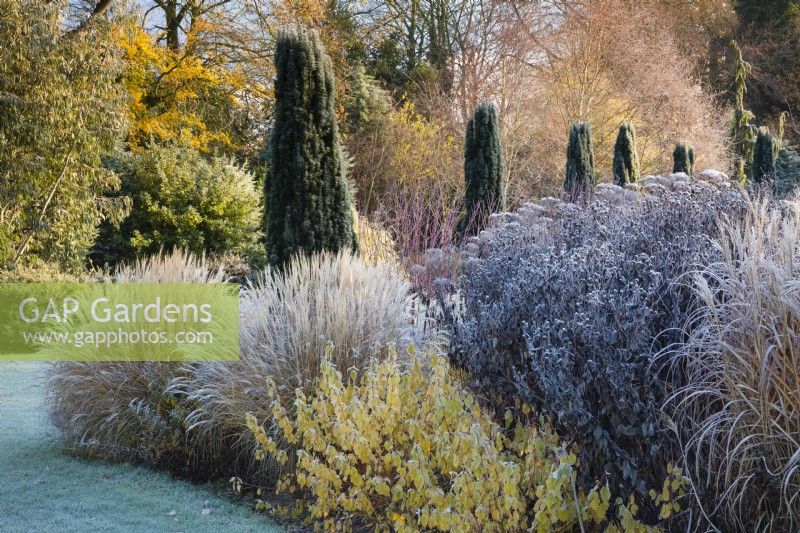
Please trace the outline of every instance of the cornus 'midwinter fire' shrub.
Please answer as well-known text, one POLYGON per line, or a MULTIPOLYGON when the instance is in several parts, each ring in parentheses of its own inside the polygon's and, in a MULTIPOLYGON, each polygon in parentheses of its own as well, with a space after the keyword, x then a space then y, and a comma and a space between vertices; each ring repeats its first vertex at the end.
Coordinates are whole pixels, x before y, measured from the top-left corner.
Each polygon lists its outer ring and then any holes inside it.
MULTIPOLYGON (((327 360, 322 363, 321 378, 309 395, 298 392, 290 411, 282 401, 273 401, 271 418, 281 428, 278 433, 263 430, 260 418, 249 414, 246 423, 259 443, 258 457, 294 464, 277 489, 298 495, 306 515, 327 531, 342 531, 360 525, 401 532, 422 531, 569 531, 581 527, 610 531, 648 531, 636 518, 635 500, 612 500, 608 486, 602 482, 585 491, 575 483, 580 459, 549 429, 520 423, 512 429, 513 416, 508 411, 505 428, 497 424, 451 373, 444 359, 430 356, 431 368, 411 353, 411 365, 398 364, 397 353, 391 350, 385 362, 371 364, 359 375, 352 370, 348 378, 327 360), (297 453, 286 453, 286 446, 297 453)), ((667 489, 667 504, 673 509, 672 490, 667 489)), ((521 416, 530 408, 516 404, 521 416)))

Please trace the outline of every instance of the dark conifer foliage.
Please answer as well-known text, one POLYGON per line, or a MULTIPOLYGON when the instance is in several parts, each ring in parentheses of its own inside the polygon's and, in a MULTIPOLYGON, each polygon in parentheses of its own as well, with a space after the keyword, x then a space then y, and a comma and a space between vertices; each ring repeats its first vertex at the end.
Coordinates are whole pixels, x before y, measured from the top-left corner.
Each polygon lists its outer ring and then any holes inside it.
POLYGON ((268 156, 269 174, 265 184, 267 254, 270 265, 281 265, 298 252, 311 253, 324 250, 337 251, 344 248, 357 249, 351 202, 351 195, 345 175, 345 165, 335 113, 335 84, 332 64, 316 32, 290 30, 279 33, 275 55, 276 72, 274 125, 269 144, 268 156))
POLYGON ((490 214, 504 209, 505 199, 505 192, 502 148, 496 108, 492 103, 484 102, 477 107, 473 116, 468 123, 466 132, 464 162, 465 186, 465 215, 461 222, 462 232, 469 227, 479 229, 490 214))
POLYGON ((570 128, 567 155, 567 166, 564 186, 568 196, 573 199, 590 192, 595 183, 594 160, 592 137, 590 124, 586 122, 574 123, 570 128))
POLYGON ((634 183, 638 181, 640 172, 639 162, 636 147, 636 134, 633 125, 629 123, 623 123, 620 127, 614 149, 613 167, 614 183, 622 187, 627 183, 634 183))
POLYGON ((757 184, 772 181, 775 176, 780 144, 778 140, 775 136, 771 134, 768 128, 763 127, 759 128, 753 154, 752 175, 752 181, 757 184))
POLYGON ((673 153, 673 173, 677 173, 681 172, 691 176, 694 171, 695 156, 693 147, 690 144, 683 142, 677 144, 673 153))
POLYGON ((756 127, 751 123, 754 118, 754 114, 745 108, 744 100, 747 93, 747 87, 746 83, 750 65, 745 62, 741 50, 735 41, 731 42, 736 58, 735 83, 735 101, 733 117, 731 128, 731 135, 733 142, 733 150, 735 158, 734 177, 739 182, 744 184, 751 174, 751 167, 753 156, 754 145, 756 138, 756 127))

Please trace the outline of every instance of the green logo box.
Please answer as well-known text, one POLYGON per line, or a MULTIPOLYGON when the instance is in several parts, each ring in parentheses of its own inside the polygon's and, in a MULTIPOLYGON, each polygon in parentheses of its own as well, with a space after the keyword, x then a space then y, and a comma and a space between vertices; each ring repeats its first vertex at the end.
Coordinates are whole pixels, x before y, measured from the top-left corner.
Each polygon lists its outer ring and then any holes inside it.
POLYGON ((104 283, 1 283, 0 288, 0 361, 167 361, 186 362, 239 360, 239 285, 223 283, 194 284, 104 283))

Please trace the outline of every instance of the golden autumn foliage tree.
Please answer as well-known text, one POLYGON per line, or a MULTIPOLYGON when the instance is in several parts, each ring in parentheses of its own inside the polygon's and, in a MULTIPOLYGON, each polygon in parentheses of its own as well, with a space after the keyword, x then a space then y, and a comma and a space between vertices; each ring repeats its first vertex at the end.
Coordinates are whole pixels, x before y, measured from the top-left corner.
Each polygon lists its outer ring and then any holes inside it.
POLYGON ((345 95, 348 86, 346 77, 350 68, 351 52, 355 50, 362 51, 364 44, 356 33, 356 24, 353 18, 353 6, 348 2, 331 2, 327 0, 270 0, 266 2, 270 8, 271 18, 275 27, 296 25, 316 30, 332 61, 335 73, 340 86, 338 92, 339 96, 345 95))
POLYGON ((208 23, 198 20, 187 35, 183 47, 177 51, 158 44, 150 34, 130 23, 118 26, 117 37, 124 54, 126 69, 124 84, 130 96, 128 110, 131 125, 128 135, 128 144, 134 152, 151 141, 181 141, 203 152, 219 151, 232 152, 242 149, 247 142, 248 131, 242 120, 245 113, 239 95, 245 90, 260 90, 259 86, 253 87, 240 69, 225 67, 219 59, 203 49, 198 37, 208 23))
MULTIPOLYGON (((236 6, 235 15, 217 13, 222 28, 215 32, 217 36, 211 41, 225 43, 223 49, 226 55, 232 56, 249 76, 259 80, 264 89, 261 99, 266 109, 270 109, 274 102, 270 89, 276 72, 272 61, 275 51, 277 35, 281 29, 304 29, 316 31, 331 60, 337 84, 337 104, 341 104, 347 97, 349 90, 348 74, 352 68, 354 59, 366 55, 369 44, 365 36, 372 30, 363 25, 363 21, 355 20, 362 2, 331 2, 327 0, 236 0, 231 3, 236 6)), ((338 105, 337 113, 340 120, 344 119, 342 106, 338 105)), ((270 112, 264 112, 261 117, 265 120, 270 112)))

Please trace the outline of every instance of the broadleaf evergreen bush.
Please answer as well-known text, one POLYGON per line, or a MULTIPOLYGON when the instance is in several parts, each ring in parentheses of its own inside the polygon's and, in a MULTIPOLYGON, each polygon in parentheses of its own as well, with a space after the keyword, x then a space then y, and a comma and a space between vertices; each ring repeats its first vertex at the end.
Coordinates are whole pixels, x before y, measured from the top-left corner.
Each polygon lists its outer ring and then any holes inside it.
POLYGON ((99 236, 92 250, 91 259, 98 265, 110 264, 115 265, 157 253, 161 250, 183 249, 197 255, 220 255, 231 253, 248 257, 257 256, 256 247, 261 235, 259 231, 261 196, 255 184, 255 177, 247 170, 224 156, 207 159, 194 148, 183 144, 154 145, 137 152, 119 152, 107 159, 107 166, 120 176, 121 189, 115 196, 127 199, 131 204, 131 211, 118 225, 106 221, 101 227, 99 236))

